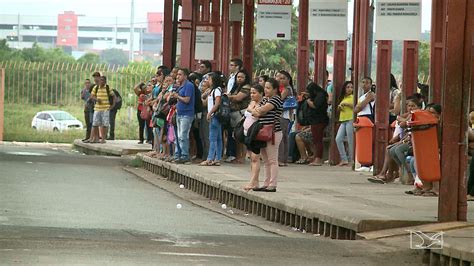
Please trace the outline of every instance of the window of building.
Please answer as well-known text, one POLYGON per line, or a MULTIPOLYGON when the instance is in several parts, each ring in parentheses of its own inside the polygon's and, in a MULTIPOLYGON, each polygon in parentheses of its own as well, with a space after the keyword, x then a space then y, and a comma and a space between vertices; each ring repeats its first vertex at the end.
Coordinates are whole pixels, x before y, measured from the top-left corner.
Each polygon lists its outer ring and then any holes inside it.
POLYGON ((2 24, 1 26, 0 24, 0 29, 5 30, 12 30, 14 27, 14 25, 10 25, 2 24))
POLYGON ((113 30, 113 28, 111 27, 99 27, 85 26, 81 26, 83 27, 79 27, 79 31, 95 31, 108 32, 112 32, 113 30))
POLYGON ((125 45, 129 42, 128 41, 127 39, 117 39, 116 42, 116 44, 120 44, 125 45))

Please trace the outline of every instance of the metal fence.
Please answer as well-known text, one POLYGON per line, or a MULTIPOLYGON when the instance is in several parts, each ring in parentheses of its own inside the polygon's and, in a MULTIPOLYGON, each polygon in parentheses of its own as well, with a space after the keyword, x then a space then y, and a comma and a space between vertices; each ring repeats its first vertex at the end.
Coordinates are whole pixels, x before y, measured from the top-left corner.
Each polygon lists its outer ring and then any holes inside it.
POLYGON ((84 136, 84 131, 56 132, 42 132, 33 130, 31 124, 33 118, 37 112, 48 110, 58 110, 67 111, 84 123, 83 103, 80 97, 80 93, 84 86, 84 81, 88 78, 92 80, 91 76, 93 72, 98 71, 103 75, 107 76, 108 84, 113 88, 118 90, 123 100, 122 107, 117 114, 116 131, 116 139, 134 139, 138 137, 138 128, 136 116, 137 97, 133 92, 133 86, 141 81, 149 80, 154 74, 156 68, 148 66, 124 66, 100 64, 43 63, 29 62, 8 61, 0 63, 0 68, 5 68, 4 119, 4 140, 13 141, 36 141, 59 142, 70 142, 75 138, 80 138, 84 136))

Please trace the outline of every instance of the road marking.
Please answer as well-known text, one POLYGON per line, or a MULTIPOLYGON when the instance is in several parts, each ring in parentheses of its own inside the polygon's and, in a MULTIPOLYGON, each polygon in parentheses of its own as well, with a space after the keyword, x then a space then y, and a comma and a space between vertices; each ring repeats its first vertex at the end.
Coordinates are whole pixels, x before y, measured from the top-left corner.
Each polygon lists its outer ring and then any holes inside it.
POLYGON ((43 153, 29 152, 6 152, 7 154, 23 156, 45 156, 47 155, 43 153))
POLYGON ((237 256, 222 255, 214 254, 210 254, 192 253, 186 253, 168 252, 160 252, 157 254, 163 255, 180 256, 184 256, 201 257, 205 257, 224 258, 234 258, 236 259, 243 258, 245 257, 237 256))

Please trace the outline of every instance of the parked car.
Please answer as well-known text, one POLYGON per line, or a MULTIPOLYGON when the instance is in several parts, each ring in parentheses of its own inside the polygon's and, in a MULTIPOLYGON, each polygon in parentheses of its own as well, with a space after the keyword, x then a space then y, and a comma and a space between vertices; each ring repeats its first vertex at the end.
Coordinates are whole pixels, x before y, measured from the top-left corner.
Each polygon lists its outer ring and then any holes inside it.
POLYGON ((56 131, 61 132, 65 130, 79 129, 83 129, 83 123, 67 112, 58 110, 53 111, 46 111, 38 112, 34 117, 31 124, 32 128, 36 130, 56 131))

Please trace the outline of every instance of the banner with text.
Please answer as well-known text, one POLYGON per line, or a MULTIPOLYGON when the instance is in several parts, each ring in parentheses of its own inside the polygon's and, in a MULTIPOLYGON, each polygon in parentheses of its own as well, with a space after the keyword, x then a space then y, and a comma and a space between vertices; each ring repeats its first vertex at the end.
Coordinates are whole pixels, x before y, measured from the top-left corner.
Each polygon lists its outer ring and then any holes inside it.
POLYGON ((195 55, 195 59, 198 60, 214 60, 214 28, 211 26, 196 26, 196 36, 195 55))
POLYGON ((282 40, 291 40, 291 28, 292 6, 292 0, 258 0, 257 13, 257 25, 256 23, 257 30, 256 39, 282 40))
POLYGON ((347 0, 335 0, 331 1, 325 0, 310 0, 309 5, 309 29, 308 34, 309 40, 346 40, 348 37, 348 5, 347 0))
POLYGON ((376 40, 419 40, 421 36, 421 0, 401 0, 397 1, 393 0, 378 0, 376 3, 376 29, 375 36, 376 40))

